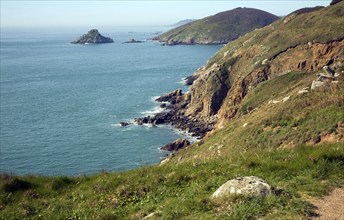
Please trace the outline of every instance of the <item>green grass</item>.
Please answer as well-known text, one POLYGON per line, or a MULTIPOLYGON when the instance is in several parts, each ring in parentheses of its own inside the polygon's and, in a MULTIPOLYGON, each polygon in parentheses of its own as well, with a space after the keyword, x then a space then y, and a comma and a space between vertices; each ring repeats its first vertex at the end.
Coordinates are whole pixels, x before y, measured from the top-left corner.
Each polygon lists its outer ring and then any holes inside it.
POLYGON ((313 75, 295 72, 293 72, 281 76, 277 78, 259 84, 247 98, 242 105, 240 109, 241 113, 247 113, 251 110, 256 108, 264 102, 274 99, 278 100, 282 95, 285 95, 293 89, 299 86, 301 79, 306 78, 314 78, 313 75))
POLYGON ((343 168, 344 148, 342 143, 314 147, 300 146, 294 149, 278 150, 269 148, 249 149, 242 152, 239 157, 228 156, 209 161, 191 162, 176 165, 154 166, 121 173, 104 173, 93 176, 83 177, 23 177, 1 176, 0 187, 1 191, 0 219, 21 219, 25 218, 40 219, 139 219, 153 212, 158 212, 157 217, 163 219, 257 219, 268 214, 275 216, 306 217, 314 214, 313 208, 305 199, 304 195, 317 196, 326 194, 329 188, 343 184, 343 168), (222 201, 212 201, 208 198, 222 183, 238 175, 255 175, 263 178, 274 187, 274 194, 265 198, 232 197, 222 201), (20 181, 28 183, 30 187, 13 187, 15 181, 20 181))

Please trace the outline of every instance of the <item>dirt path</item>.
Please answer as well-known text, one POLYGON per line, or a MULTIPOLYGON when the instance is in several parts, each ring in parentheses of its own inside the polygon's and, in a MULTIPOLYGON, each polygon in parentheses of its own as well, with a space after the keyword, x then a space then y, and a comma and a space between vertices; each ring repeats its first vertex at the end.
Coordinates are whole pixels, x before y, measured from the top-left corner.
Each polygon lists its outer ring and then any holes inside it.
POLYGON ((329 195, 324 197, 324 198, 313 201, 311 202, 318 208, 316 211, 319 215, 320 216, 313 219, 320 220, 344 220, 344 188, 335 188, 329 195))

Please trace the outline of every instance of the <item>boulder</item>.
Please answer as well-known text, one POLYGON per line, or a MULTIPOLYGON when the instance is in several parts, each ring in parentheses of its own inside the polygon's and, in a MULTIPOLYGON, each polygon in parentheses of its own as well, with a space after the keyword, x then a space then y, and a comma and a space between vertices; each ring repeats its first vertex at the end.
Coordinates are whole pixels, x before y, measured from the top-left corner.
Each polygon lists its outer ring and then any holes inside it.
POLYGON ((317 74, 316 74, 318 78, 319 81, 322 81, 324 79, 333 79, 334 78, 334 74, 333 76, 327 73, 319 73, 317 74))
POLYGON ((324 66, 323 69, 327 74, 329 76, 334 77, 335 72, 328 66, 324 66))
POLYGON ((152 121, 150 116, 146 116, 148 117, 139 118, 135 118, 134 121, 139 125, 148 124, 146 123, 151 123, 151 121, 152 121))
POLYGON ((177 139, 177 140, 170 143, 159 149, 162 149, 160 150, 174 151, 178 151, 178 150, 186 147, 190 145, 190 142, 188 140, 184 139, 177 139))
POLYGON ((302 90, 298 91, 298 94, 302 94, 310 92, 308 90, 310 89, 308 87, 304 87, 302 90))
POLYGON ((189 76, 184 79, 185 81, 185 85, 189 85, 188 86, 192 85, 194 81, 198 78, 198 75, 192 75, 190 76, 189 76))
POLYGON ((127 122, 120 122, 120 125, 124 127, 125 126, 127 126, 131 124, 127 122))
POLYGON ((254 176, 248 176, 244 177, 238 177, 234 179, 228 181, 224 184, 211 195, 211 198, 214 199, 226 197, 230 195, 240 194, 248 196, 252 196, 261 197, 271 194, 271 186, 268 184, 262 179, 258 177, 254 176))
POLYGON ((313 90, 317 88, 318 87, 320 87, 325 85, 325 82, 323 82, 318 80, 314 80, 312 83, 311 88, 311 90, 313 90))
POLYGON ((89 31, 88 32, 88 33, 71 42, 73 44, 91 44, 108 43, 112 43, 114 42, 113 39, 109 38, 110 37, 105 37, 100 34, 97 29, 93 29, 89 31))

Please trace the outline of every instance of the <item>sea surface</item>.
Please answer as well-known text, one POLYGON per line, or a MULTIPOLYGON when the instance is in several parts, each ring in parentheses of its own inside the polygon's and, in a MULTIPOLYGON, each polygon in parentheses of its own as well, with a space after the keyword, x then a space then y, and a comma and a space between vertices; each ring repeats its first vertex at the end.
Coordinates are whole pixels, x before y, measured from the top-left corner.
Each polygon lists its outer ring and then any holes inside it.
POLYGON ((157 31, 165 31, 169 27, 133 27, 129 28, 105 27, 98 30, 102 35, 113 38, 116 43, 93 45, 76 45, 68 43, 86 32, 91 28, 2 28, 1 32, 0 125, 0 171, 14 174, 55 175, 79 175, 96 173, 102 171, 120 171, 157 163, 167 154, 158 149, 169 142, 187 135, 168 126, 153 127, 133 125, 122 127, 117 124, 123 121, 131 121, 136 117, 141 117, 159 110, 159 105, 153 98, 178 88, 189 89, 182 84, 182 78, 190 75, 207 61, 222 46, 161 46, 159 42, 148 41, 144 43, 128 44, 121 43, 133 38, 137 40, 145 40, 155 36, 157 31))

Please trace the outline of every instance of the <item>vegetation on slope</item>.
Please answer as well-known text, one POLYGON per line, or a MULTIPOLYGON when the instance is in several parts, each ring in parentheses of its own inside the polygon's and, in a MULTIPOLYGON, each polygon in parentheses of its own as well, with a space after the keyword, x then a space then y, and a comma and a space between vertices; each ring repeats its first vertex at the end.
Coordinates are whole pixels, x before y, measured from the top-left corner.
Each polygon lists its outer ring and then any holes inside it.
POLYGON ((227 43, 256 28, 262 27, 276 21, 278 17, 267 12, 256 9, 246 8, 238 8, 224 12, 195 21, 171 30, 157 37, 156 40, 165 42, 170 45, 179 44, 222 44, 227 43))

